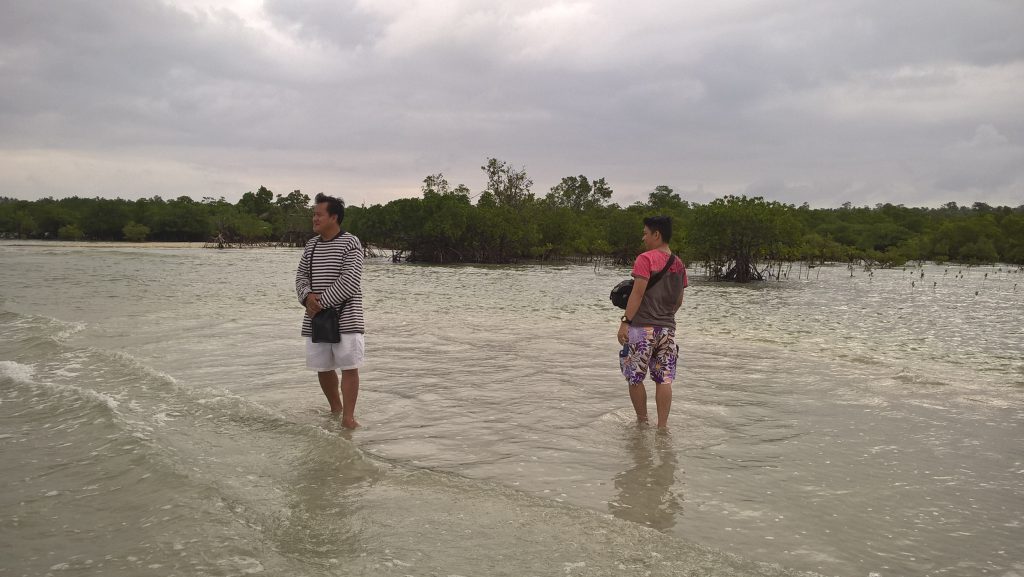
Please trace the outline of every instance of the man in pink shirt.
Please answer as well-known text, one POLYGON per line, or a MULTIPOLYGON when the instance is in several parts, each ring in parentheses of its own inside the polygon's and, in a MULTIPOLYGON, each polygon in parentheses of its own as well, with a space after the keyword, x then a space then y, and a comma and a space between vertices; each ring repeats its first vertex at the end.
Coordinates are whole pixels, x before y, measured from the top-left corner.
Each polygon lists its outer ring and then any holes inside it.
POLYGON ((669 244, 672 234, 671 217, 655 216, 644 219, 643 241, 647 251, 637 257, 632 272, 634 283, 618 332, 618 341, 624 347, 620 352, 620 368, 629 385, 629 393, 639 423, 648 423, 646 390, 643 383, 648 370, 656 386, 655 396, 659 428, 666 428, 672 400, 672 383, 675 377, 678 357, 678 347, 675 341, 675 314, 682 305, 684 289, 689 285, 684 263, 670 251, 669 244))

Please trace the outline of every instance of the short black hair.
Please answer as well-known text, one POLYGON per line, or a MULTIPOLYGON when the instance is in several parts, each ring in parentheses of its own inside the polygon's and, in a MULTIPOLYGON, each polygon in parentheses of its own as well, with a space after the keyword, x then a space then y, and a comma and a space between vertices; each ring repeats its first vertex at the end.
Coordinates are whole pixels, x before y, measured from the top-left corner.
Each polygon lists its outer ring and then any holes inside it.
POLYGON ((329 215, 335 216, 338 224, 340 226, 344 219, 345 209, 344 201, 335 197, 326 195, 321 192, 316 195, 315 200, 315 204, 327 203, 327 211, 329 215))
POLYGON ((644 218, 643 223, 651 232, 659 232, 663 241, 667 243, 671 240, 672 234, 672 221, 670 216, 652 216, 650 217, 644 218))

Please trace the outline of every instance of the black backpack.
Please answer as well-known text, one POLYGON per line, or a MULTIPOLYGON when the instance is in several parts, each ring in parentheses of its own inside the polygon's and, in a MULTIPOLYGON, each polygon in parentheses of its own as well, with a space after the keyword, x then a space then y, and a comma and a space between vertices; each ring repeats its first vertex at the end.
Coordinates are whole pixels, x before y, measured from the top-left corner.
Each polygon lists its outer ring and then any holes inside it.
MULTIPOLYGON (((613 305, 621 309, 625 309, 627 305, 629 297, 633 289, 634 283, 634 279, 630 278, 619 283, 611 290, 610 299, 613 305)), ((657 273, 651 276, 648 285, 648 289, 655 284, 661 279, 671 266, 677 257, 671 254, 664 267, 657 273)))

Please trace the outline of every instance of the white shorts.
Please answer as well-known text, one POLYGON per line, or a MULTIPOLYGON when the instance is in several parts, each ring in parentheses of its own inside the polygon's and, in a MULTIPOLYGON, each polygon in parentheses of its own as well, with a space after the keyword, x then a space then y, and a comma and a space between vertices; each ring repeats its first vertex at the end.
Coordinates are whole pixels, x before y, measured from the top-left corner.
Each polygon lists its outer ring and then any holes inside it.
POLYGON ((337 369, 344 370, 357 369, 362 366, 364 358, 364 335, 360 333, 342 333, 340 343, 314 343, 311 338, 306 337, 306 368, 319 372, 331 371, 337 369))

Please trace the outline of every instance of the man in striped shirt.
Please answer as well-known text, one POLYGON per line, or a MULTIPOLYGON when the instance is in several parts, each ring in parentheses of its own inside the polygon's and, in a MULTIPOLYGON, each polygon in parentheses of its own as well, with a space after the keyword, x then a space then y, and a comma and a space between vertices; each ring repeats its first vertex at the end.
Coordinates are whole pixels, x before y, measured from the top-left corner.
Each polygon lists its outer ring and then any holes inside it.
POLYGON ((359 386, 359 369, 362 365, 364 356, 364 326, 361 283, 363 252, 359 239, 341 229, 345 208, 344 203, 339 199, 321 193, 316 196, 312 225, 317 235, 308 241, 299 263, 296 278, 296 290, 299 301, 306 309, 301 333, 306 339, 306 367, 317 372, 320 385, 330 405, 331 413, 342 415, 342 425, 347 428, 359 427, 354 415, 359 386), (339 308, 340 343, 312 342, 311 318, 321 310, 329 307, 339 308), (341 369, 340 394, 339 387, 337 369, 341 369))

